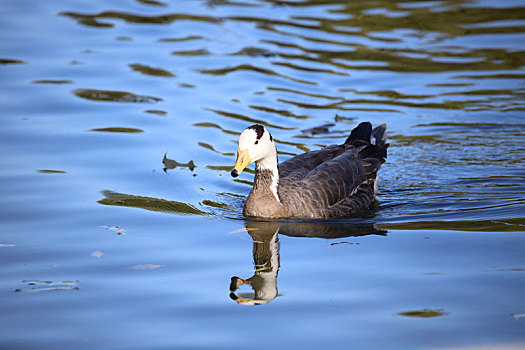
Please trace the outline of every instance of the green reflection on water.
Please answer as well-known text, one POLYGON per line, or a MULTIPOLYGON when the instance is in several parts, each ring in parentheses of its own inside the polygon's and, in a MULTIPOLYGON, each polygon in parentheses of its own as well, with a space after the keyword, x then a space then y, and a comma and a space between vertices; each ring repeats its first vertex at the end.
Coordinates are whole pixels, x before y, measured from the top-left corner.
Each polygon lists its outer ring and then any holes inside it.
POLYGON ((184 214, 204 215, 206 213, 189 204, 177 201, 170 201, 163 199, 125 194, 106 190, 101 193, 106 197, 98 201, 98 203, 106 205, 120 206, 140 208, 154 211, 175 213, 184 214))
POLYGON ((130 64, 129 66, 135 71, 139 72, 146 75, 162 77, 172 77, 175 75, 170 72, 166 70, 160 68, 156 68, 145 65, 139 64, 130 64))
POLYGON ((148 5, 164 7, 169 6, 166 3, 154 0, 136 0, 139 2, 148 5))
POLYGON ((121 91, 116 91, 93 89, 77 89, 72 92, 77 96, 86 99, 96 101, 114 102, 137 103, 152 103, 162 101, 162 99, 155 97, 143 95, 137 95, 133 93, 121 91))
POLYGON ((0 63, 1 65, 14 64, 23 64, 27 62, 21 60, 15 59, 8 59, 0 58, 0 63))
POLYGON ((47 174, 66 174, 67 172, 63 170, 45 169, 40 169, 42 170, 37 170, 37 172, 47 174))
POLYGON ((74 82, 71 80, 35 80, 31 82, 34 84, 70 84, 74 82))
MULTIPOLYGON (((477 35, 522 33, 525 29, 524 25, 514 25, 512 21, 525 19, 525 7, 504 8, 461 6, 470 3, 466 1, 449 1, 438 5, 432 4, 427 8, 410 8, 411 1, 378 1, 374 2, 337 0, 322 3, 339 6, 337 10, 330 10, 338 18, 322 18, 295 16, 283 21, 262 16, 203 16, 180 13, 173 13, 151 16, 114 11, 105 11, 95 14, 64 12, 59 14, 76 19, 80 24, 99 27, 110 27, 115 25, 104 20, 123 20, 130 23, 167 24, 179 21, 218 23, 226 22, 253 23, 261 30, 277 33, 288 41, 261 39, 262 43, 271 44, 281 50, 274 50, 250 46, 230 54, 272 58, 272 65, 290 68, 295 71, 303 71, 348 76, 348 70, 359 70, 405 72, 433 72, 507 70, 520 69, 525 63, 525 51, 494 48, 472 49, 461 47, 442 47, 429 49, 430 44, 417 49, 411 48, 371 47, 345 39, 350 35, 376 41, 399 42, 414 37, 433 45, 448 38, 477 35), (341 46, 343 50, 325 50, 307 44, 309 42, 321 42, 341 46), (338 35, 343 39, 323 39, 316 36, 325 33, 338 35), (339 69, 318 68, 319 63, 324 63, 339 69), (313 66, 304 66, 292 60, 309 61, 313 66), (303 39, 305 43, 290 43, 293 37, 303 39), (311 35, 299 34, 298 28, 310 31, 311 35), (378 14, 372 11, 378 8, 386 9, 384 13, 378 14), (291 48, 301 53, 288 53, 291 48)), ((301 79, 250 63, 200 70, 202 74, 224 75, 240 71, 251 71, 271 76, 276 76, 300 83, 316 85, 316 81, 301 79)), ((213 55, 207 48, 173 51, 177 55, 213 55)), ((201 35, 186 35, 179 38, 166 38, 161 41, 174 43, 202 39, 201 35)), ((278 6, 319 6, 318 1, 304 1, 300 3, 278 1, 278 6)), ((459 109, 464 106, 458 105, 451 107, 459 109)))
POLYGON ((125 133, 141 133, 144 131, 143 130, 135 128, 121 127, 108 127, 104 128, 98 128, 90 129, 90 131, 102 132, 106 132, 125 133))
POLYGON ((487 220, 472 220, 446 221, 442 220, 428 221, 417 221, 398 223, 381 223, 377 226, 386 230, 439 230, 458 231, 481 232, 525 232, 525 218, 515 218, 513 219, 487 220))
POLYGON ((422 309, 424 310, 419 310, 400 312, 396 314, 400 316, 410 317, 425 318, 429 318, 448 315, 448 313, 447 313, 442 310, 422 309))

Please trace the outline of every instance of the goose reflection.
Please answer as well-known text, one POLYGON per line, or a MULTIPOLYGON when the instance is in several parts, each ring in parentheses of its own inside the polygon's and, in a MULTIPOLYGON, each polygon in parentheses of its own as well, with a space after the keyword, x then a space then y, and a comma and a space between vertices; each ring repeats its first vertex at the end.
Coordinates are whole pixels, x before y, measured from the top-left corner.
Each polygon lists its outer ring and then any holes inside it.
POLYGON ((238 303, 246 305, 258 305, 267 303, 273 300, 278 295, 277 282, 277 276, 280 264, 279 261, 279 244, 278 240, 279 224, 276 222, 251 221, 253 222, 246 222, 246 228, 253 240, 253 256, 255 271, 253 276, 245 280, 235 276, 231 278, 230 291, 230 297, 238 303), (243 298, 234 293, 241 285, 250 285, 254 292, 253 299, 243 298))
POLYGON ((388 231, 377 229, 375 223, 304 222, 248 221, 244 224, 253 241, 254 276, 246 279, 235 276, 231 278, 230 289, 230 298, 239 304, 248 305, 261 305, 272 301, 278 296, 277 277, 280 266, 279 245, 278 233, 295 237, 314 237, 330 239, 374 234, 379 235, 385 235, 388 231), (238 293, 239 288, 244 285, 248 285, 253 289, 253 293, 238 293))

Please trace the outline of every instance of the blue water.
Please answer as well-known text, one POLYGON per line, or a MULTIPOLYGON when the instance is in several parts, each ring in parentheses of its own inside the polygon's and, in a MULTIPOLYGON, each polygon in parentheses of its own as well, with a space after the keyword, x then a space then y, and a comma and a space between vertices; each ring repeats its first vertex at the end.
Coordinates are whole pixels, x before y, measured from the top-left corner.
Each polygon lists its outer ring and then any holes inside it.
POLYGON ((525 235, 525 207, 524 38, 525 8, 522 1, 424 1, 418 2, 316 1, 142 1, 38 2, 6 0, 1 3, 0 38, 0 267, 0 347, 8 349, 44 348, 55 349, 230 349, 234 347, 266 348, 405 349, 525 349, 525 235), (354 126, 363 121, 388 125, 389 155, 381 170, 377 208, 366 217, 331 221, 286 221, 264 224, 243 219, 242 204, 250 189, 254 174, 245 171, 237 180, 230 177, 239 132, 253 123, 264 123, 276 141, 280 160, 343 140, 354 126), (231 277, 253 282, 230 291, 231 277), (333 123, 326 133, 314 134, 305 130, 333 123))

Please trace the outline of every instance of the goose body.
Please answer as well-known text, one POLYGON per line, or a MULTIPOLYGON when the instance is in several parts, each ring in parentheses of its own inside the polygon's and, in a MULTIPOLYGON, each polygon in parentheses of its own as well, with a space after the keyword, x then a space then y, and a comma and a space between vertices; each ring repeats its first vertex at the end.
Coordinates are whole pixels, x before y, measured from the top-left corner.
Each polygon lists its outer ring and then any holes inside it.
POLYGON ((343 144, 330 146, 317 150, 301 154, 279 164, 274 141, 270 133, 261 125, 253 125, 244 130, 239 137, 237 160, 231 175, 236 178, 250 163, 255 162, 255 174, 254 185, 245 203, 243 211, 243 216, 273 219, 286 217, 323 219, 341 217, 359 213, 368 208, 374 200, 377 189, 377 174, 387 155, 386 125, 382 124, 372 129, 370 122, 363 122, 357 126, 343 144))

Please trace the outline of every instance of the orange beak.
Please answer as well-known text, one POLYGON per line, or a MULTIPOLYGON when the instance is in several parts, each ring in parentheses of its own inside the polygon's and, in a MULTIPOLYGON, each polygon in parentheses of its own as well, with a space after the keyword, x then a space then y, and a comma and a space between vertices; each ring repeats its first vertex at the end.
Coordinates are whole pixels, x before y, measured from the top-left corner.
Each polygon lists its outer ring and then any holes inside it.
POLYGON ((242 151, 238 149, 237 154, 237 159, 234 167, 232 171, 231 172, 231 176, 233 177, 237 177, 248 165, 252 163, 252 161, 250 157, 247 149, 243 151, 242 151))

